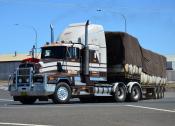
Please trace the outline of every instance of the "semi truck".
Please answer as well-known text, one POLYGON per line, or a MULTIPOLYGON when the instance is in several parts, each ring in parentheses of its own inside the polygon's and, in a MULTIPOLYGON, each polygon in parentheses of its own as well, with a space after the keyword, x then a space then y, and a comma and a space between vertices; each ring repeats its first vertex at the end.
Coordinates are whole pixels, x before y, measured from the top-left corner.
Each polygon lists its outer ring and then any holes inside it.
POLYGON ((41 101, 52 99, 53 103, 57 104, 62 103, 69 103, 71 98, 79 98, 81 102, 87 102, 92 99, 99 98, 103 99, 108 98, 117 102, 131 101, 136 102, 145 98, 151 98, 158 99, 164 97, 164 89, 166 82, 166 58, 161 55, 145 49, 141 47, 137 39, 125 32, 108 32, 104 31, 103 26, 95 24, 90 24, 88 20, 86 23, 81 23, 71 24, 62 32, 57 41, 54 42, 51 37, 52 42, 47 42, 41 49, 41 59, 32 58, 23 60, 23 61, 9 79, 9 91, 14 100, 15 101, 19 101, 23 104, 33 104, 37 99, 41 101))

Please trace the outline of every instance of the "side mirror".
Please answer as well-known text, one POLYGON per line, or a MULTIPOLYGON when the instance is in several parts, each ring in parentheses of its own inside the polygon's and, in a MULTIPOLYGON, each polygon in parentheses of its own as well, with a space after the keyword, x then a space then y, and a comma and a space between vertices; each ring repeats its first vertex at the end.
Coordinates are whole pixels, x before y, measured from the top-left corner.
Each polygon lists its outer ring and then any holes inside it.
POLYGON ((63 71, 62 66, 60 62, 57 62, 57 70, 58 72, 62 72, 63 71))

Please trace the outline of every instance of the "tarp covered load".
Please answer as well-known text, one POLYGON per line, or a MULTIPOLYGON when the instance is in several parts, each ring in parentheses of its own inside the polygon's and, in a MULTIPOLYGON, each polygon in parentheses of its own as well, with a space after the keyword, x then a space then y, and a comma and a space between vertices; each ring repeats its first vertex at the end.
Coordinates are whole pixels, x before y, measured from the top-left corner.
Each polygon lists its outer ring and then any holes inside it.
POLYGON ((120 32, 105 32, 106 41, 107 49, 107 59, 108 67, 110 67, 116 65, 122 64, 123 66, 127 64, 131 64, 140 68, 141 66, 143 72, 147 74, 165 78, 166 76, 166 58, 163 56, 153 52, 145 49, 141 47, 137 39, 134 37, 126 33, 120 32))
POLYGON ((166 77, 166 58, 163 56, 146 49, 142 48, 142 56, 143 68, 143 72, 147 73, 148 74, 157 76, 162 77, 166 77))

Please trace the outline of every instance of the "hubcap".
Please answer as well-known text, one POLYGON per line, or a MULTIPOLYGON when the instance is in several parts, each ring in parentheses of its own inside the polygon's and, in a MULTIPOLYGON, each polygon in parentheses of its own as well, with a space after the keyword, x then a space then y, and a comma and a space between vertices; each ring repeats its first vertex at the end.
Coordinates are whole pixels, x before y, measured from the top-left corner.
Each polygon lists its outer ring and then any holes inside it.
POLYGON ((58 92, 57 90, 57 95, 59 99, 63 101, 67 99, 68 97, 68 90, 64 87, 59 87, 58 92))
POLYGON ((134 88, 133 91, 133 97, 136 99, 140 98, 139 97, 139 92, 138 94, 139 91, 138 90, 134 88))
POLYGON ((123 99, 124 97, 124 90, 123 89, 119 87, 117 94, 119 99, 123 99))

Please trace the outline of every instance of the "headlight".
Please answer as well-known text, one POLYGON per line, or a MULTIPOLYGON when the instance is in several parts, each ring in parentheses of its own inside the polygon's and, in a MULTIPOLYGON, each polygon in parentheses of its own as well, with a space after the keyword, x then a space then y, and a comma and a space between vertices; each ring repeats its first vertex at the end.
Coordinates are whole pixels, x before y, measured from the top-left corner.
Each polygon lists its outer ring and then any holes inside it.
POLYGON ((18 80, 19 83, 22 83, 22 79, 20 77, 18 80))
POLYGON ((29 78, 26 78, 26 82, 29 83, 29 78))

